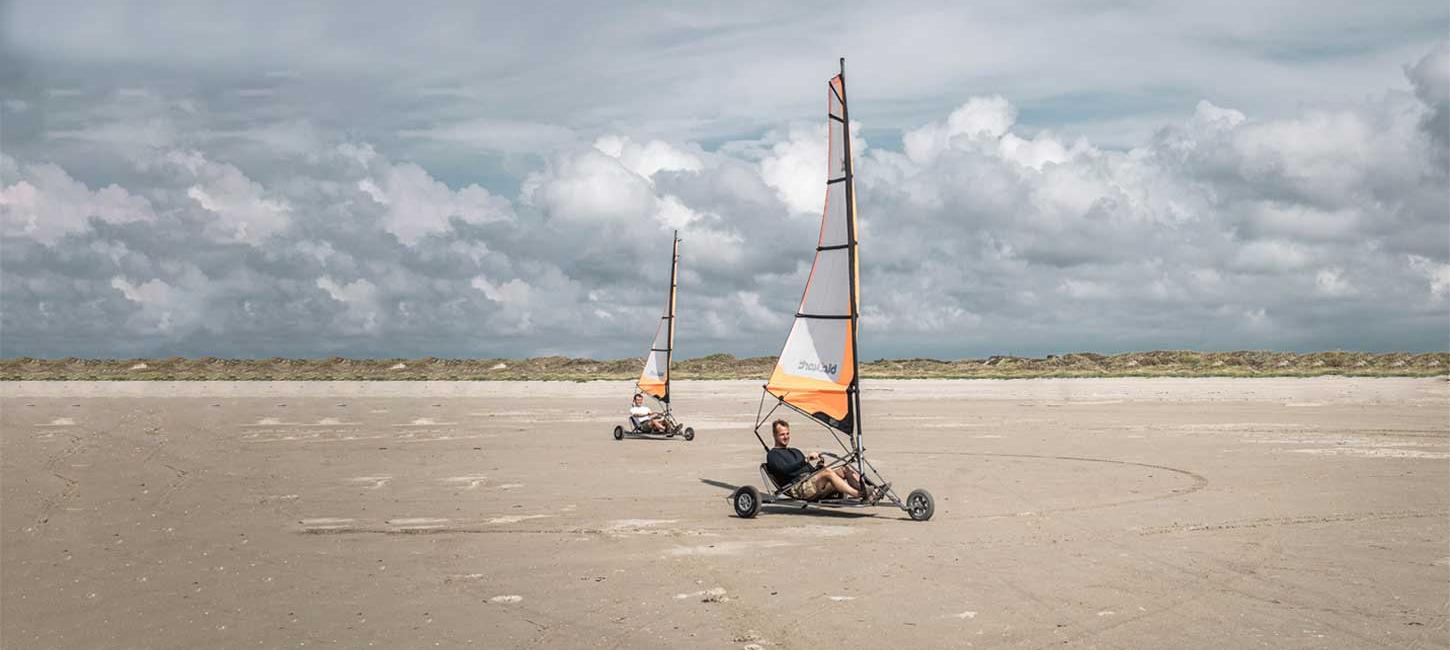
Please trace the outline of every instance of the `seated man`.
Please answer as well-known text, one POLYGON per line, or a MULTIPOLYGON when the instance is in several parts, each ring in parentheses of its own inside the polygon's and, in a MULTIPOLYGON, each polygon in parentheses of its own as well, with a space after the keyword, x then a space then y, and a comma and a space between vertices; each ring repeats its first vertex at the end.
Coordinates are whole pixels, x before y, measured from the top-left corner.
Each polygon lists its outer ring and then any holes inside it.
POLYGON ((635 393, 633 400, 633 404, 630 410, 631 421, 640 432, 666 433, 667 427, 663 415, 654 412, 644 404, 644 393, 635 393))
POLYGON ((863 486, 861 477, 855 469, 849 466, 827 469, 816 467, 822 456, 816 452, 807 454, 788 446, 790 439, 790 424, 782 419, 777 419, 771 424, 775 447, 767 451, 766 468, 779 485, 795 483, 785 494, 790 497, 806 501, 828 498, 837 494, 861 498, 862 502, 873 504, 884 494, 886 486, 863 486), (808 474, 809 478, 798 480, 808 474))

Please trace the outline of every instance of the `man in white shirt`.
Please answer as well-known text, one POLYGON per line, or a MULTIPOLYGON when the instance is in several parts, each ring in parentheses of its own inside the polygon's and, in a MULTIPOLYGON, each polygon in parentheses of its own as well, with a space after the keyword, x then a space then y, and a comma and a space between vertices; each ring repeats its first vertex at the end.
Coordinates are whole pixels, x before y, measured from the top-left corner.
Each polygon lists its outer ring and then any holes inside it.
POLYGON ((636 393, 633 399, 633 404, 630 410, 631 421, 639 431, 645 432, 666 433, 666 425, 661 414, 654 413, 649 407, 644 404, 644 394, 636 393))

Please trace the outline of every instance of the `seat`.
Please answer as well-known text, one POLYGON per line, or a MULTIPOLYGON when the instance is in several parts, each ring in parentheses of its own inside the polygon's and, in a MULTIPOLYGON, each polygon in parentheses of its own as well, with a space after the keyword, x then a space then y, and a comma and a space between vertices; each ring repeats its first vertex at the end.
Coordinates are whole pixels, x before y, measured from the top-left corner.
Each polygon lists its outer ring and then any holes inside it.
MULTIPOLYGON (((789 497, 785 493, 794 485, 809 478, 813 474, 805 474, 799 480, 784 484, 779 483, 775 478, 768 470, 768 463, 763 463, 759 466, 764 484, 772 487, 772 494, 778 497, 783 496, 794 499, 796 497, 789 497)), ((819 498, 810 500, 813 501, 819 500, 819 498)))

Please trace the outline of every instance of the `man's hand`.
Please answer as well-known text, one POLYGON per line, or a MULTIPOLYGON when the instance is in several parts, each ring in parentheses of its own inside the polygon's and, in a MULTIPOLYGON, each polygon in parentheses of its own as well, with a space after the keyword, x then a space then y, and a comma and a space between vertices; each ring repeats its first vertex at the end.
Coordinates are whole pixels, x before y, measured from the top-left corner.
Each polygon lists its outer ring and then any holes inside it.
POLYGON ((811 452, 805 456, 807 460, 813 462, 820 460, 820 452, 811 452))

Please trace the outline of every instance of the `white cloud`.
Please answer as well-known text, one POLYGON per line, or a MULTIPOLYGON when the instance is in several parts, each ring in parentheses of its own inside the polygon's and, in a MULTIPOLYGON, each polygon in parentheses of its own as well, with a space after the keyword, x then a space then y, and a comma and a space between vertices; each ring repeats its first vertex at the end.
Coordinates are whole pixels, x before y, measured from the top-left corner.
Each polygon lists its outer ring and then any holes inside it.
POLYGON ((654 213, 657 199, 652 184, 645 178, 625 167, 619 160, 594 149, 579 152, 562 154, 552 158, 546 169, 532 174, 524 181, 521 197, 526 204, 539 210, 550 218, 566 222, 629 222, 654 213))
POLYGON ((479 186, 471 184, 455 192, 434 178, 424 169, 413 163, 392 164, 380 163, 375 165, 374 176, 359 180, 356 186, 375 202, 385 207, 384 228, 406 245, 412 246, 427 235, 447 232, 450 228, 449 220, 455 218, 475 224, 512 219, 511 205, 507 200, 493 195, 479 186))
POLYGON ((628 169, 641 176, 652 179, 654 175, 662 171, 686 171, 697 172, 702 169, 702 162, 699 157, 676 148, 662 141, 652 140, 641 145, 626 137, 615 135, 606 135, 597 139, 594 144, 594 148, 618 160, 628 169))
POLYGON ((346 322, 343 333, 374 332, 379 326, 380 307, 378 301, 378 287, 364 277, 342 285, 328 275, 316 279, 316 286, 324 291, 335 301, 342 303, 346 306, 346 322))
MULTIPOLYGON (((774 189, 779 197, 794 213, 820 216, 824 208, 825 187, 829 144, 827 127, 824 123, 809 125, 793 124, 784 135, 773 134, 767 138, 776 140, 759 163, 760 175, 765 184, 774 189)), ((860 123, 853 121, 850 128, 852 154, 858 161, 867 154, 868 143, 859 136, 860 123)))
MULTIPOLYGON (((670 229, 683 236, 680 345, 687 353, 775 353, 805 280, 824 198, 825 125, 768 117, 776 132, 717 146, 668 136, 666 127, 626 123, 603 107, 586 107, 568 135, 545 128, 501 134, 517 122, 457 121, 457 111, 408 123, 444 126, 405 132, 362 115, 346 123, 382 134, 369 145, 286 109, 305 105, 301 87, 277 94, 276 114, 237 111, 233 96, 105 95, 131 113, 84 119, 91 94, 38 99, 68 137, 41 137, 19 160, 1 157, 7 350, 129 352, 523 355, 551 352, 613 356, 641 353, 661 305, 670 229), (154 117, 170 122, 164 137, 123 138, 107 124, 147 126, 154 117), (478 149, 538 153, 479 157, 478 149), (124 336, 88 324, 119 322, 124 336)), ((1446 103, 1434 53, 1406 69, 1412 88, 1270 114, 1216 93, 1179 98, 1131 148, 1095 144, 1018 94, 954 99, 958 107, 916 119, 897 148, 856 146, 865 355, 1019 353, 1159 347, 1442 347, 1450 271, 1445 143, 1433 128, 1446 103)), ((863 65, 852 114, 891 144, 893 127, 871 111, 897 101, 863 65)), ((744 109, 786 87, 764 86, 717 105, 744 109)), ((818 114, 822 89, 816 85, 797 114, 818 114)))
POLYGON ((1325 296, 1337 297, 1355 294, 1353 286, 1345 279, 1343 268, 1326 268, 1318 271, 1315 278, 1316 291, 1325 296))
POLYGON ((24 236, 46 244, 54 244, 63 236, 85 230, 88 219, 95 218, 111 224, 154 220, 156 216, 150 202, 142 196, 137 196, 114 184, 94 191, 70 176, 65 170, 54 164, 43 163, 36 165, 24 165, 19 171, 21 178, 12 185, 0 187, 0 226, 5 236, 24 236))
POLYGON ((973 97, 951 113, 945 122, 935 122, 903 133, 904 152, 916 164, 930 164, 945 150, 952 146, 954 138, 961 136, 965 142, 995 141, 1005 135, 1016 122, 1017 109, 1001 96, 973 97))
MULTIPOLYGON (((122 294, 136 308, 126 320, 125 327, 119 329, 127 335, 156 335, 169 336, 188 332, 205 317, 204 307, 212 281, 196 267, 188 264, 168 264, 170 276, 169 281, 158 277, 137 283, 123 276, 112 276, 107 284, 109 288, 122 294)), ((120 323, 107 323, 110 328, 120 323)))
POLYGON ((1450 293, 1450 263, 1439 263, 1417 255, 1409 255, 1409 264, 1412 269, 1429 281, 1429 289, 1431 298, 1437 303, 1444 300, 1450 293))

